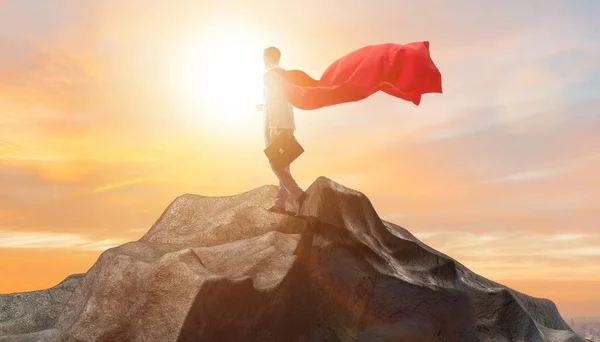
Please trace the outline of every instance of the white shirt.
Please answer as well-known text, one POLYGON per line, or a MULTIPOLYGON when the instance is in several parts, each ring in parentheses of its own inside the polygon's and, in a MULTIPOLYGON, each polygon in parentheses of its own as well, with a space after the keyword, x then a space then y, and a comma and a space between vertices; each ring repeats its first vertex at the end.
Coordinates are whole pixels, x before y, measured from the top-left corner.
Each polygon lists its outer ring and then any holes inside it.
POLYGON ((295 123, 293 107, 289 102, 282 87, 280 77, 273 69, 279 69, 284 70, 279 66, 274 66, 266 71, 263 76, 263 89, 264 105, 263 110, 266 141, 271 129, 288 129, 295 130, 295 123))

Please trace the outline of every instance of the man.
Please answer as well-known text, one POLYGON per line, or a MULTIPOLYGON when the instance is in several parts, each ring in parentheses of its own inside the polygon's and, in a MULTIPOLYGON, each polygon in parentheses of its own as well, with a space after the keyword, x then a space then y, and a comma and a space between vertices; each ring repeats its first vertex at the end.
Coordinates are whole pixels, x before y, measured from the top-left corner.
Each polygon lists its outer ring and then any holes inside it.
MULTIPOLYGON (((293 135, 295 128, 295 124, 293 108, 286 97, 282 87, 278 71, 284 70, 279 65, 281 54, 280 50, 275 47, 270 47, 264 50, 263 57, 266 71, 263 76, 263 87, 264 105, 257 105, 257 110, 263 110, 264 118, 264 126, 265 142, 268 147, 271 140, 279 134, 285 131, 289 131, 293 135)), ((268 210, 272 212, 281 213, 286 213, 285 204, 288 199, 295 200, 298 204, 298 213, 295 215, 298 217, 303 215, 304 209, 308 194, 300 188, 292 176, 290 170, 290 166, 280 167, 276 167, 270 162, 271 168, 279 180, 279 189, 274 203, 268 210)))

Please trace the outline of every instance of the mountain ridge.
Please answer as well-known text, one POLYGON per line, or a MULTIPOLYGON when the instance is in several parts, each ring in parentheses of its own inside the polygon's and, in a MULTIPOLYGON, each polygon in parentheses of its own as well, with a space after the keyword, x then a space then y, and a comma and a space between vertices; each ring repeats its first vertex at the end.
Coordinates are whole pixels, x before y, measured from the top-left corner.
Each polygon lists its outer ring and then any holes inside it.
POLYGON ((531 297, 475 274, 459 262, 423 243, 406 229, 381 219, 366 195, 320 176, 307 190, 310 194, 305 220, 266 211, 278 188, 266 185, 235 195, 214 197, 189 194, 178 196, 163 212, 147 233, 139 239, 105 251, 80 281, 50 330, 57 341, 106 341, 110 340, 153 341, 237 340, 260 341, 374 341, 397 340, 424 341, 585 341, 571 330, 561 317, 555 304, 548 299, 531 297))

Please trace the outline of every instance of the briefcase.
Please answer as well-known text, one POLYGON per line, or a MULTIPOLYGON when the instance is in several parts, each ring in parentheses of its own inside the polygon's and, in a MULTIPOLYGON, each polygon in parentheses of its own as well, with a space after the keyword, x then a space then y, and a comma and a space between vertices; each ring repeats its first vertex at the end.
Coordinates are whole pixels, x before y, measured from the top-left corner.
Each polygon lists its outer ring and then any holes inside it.
POLYGON ((274 137, 264 151, 264 152, 271 163, 274 167, 284 167, 291 164, 296 159, 305 151, 291 132, 287 130, 274 137))

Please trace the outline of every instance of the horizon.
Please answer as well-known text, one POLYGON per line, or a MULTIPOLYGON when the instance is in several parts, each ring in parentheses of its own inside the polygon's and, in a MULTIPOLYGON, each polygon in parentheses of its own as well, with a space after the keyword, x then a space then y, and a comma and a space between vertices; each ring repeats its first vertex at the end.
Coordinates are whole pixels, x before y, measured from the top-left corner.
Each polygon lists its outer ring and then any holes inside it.
POLYGON ((226 197, 277 182, 263 154, 262 115, 253 109, 261 100, 262 50, 269 45, 281 49, 283 68, 302 69, 316 79, 335 59, 362 46, 388 42, 429 41, 432 58, 442 73, 444 94, 425 94, 419 107, 380 92, 362 101, 310 111, 295 110, 296 135, 306 152, 291 166, 295 177, 304 189, 321 175, 366 194, 382 219, 404 227, 429 246, 452 257, 476 273, 531 296, 552 299, 563 317, 600 317, 600 135, 600 36, 600 3, 591 0, 482 3, 474 0, 406 2, 379 0, 366 5, 335 0, 324 4, 314 0, 284 5, 270 0, 209 5, 187 1, 94 1, 52 0, 42 4, 33 0, 0 0, 0 149, 0 293, 24 292, 52 287, 71 274, 86 272, 105 249, 140 238, 177 196, 187 193, 226 197))

